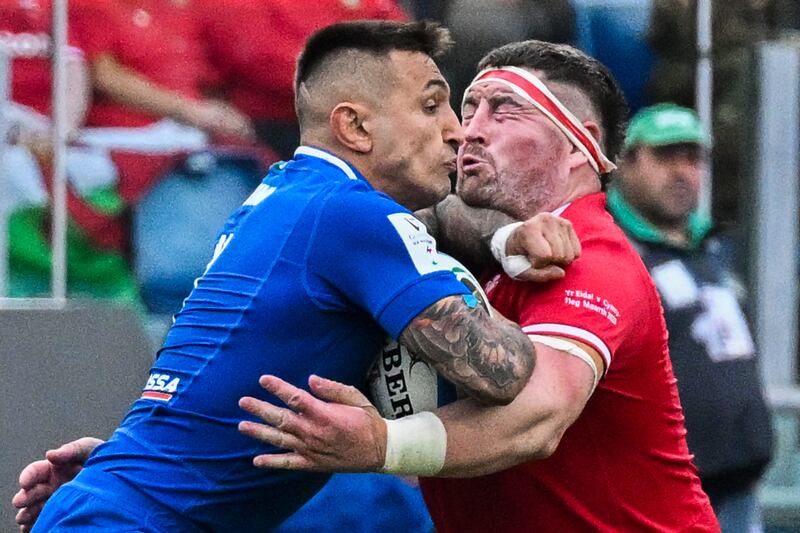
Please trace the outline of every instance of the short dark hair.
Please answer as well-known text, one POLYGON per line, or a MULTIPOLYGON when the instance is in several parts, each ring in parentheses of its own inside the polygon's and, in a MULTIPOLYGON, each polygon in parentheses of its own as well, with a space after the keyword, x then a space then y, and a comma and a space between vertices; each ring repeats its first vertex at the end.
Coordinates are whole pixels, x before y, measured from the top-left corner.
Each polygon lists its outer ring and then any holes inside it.
MULTIPOLYGON (((477 65, 479 71, 489 67, 513 66, 545 71, 548 80, 565 83, 575 87, 587 96, 598 113, 604 132, 603 146, 606 156, 615 161, 622 147, 627 123, 628 105, 618 83, 606 66, 583 52, 569 45, 557 44, 534 40, 530 40, 508 44, 495 49, 486 54, 477 65)), ((610 179, 610 175, 605 175, 600 177, 603 185, 610 179)))
POLYGON ((332 55, 345 50, 356 50, 377 55, 385 55, 394 50, 423 53, 435 59, 447 52, 452 45, 452 41, 449 31, 437 23, 427 21, 411 22, 380 21, 374 20, 361 20, 330 25, 314 33, 308 40, 298 59, 295 80, 295 90, 305 81, 324 60, 332 55))

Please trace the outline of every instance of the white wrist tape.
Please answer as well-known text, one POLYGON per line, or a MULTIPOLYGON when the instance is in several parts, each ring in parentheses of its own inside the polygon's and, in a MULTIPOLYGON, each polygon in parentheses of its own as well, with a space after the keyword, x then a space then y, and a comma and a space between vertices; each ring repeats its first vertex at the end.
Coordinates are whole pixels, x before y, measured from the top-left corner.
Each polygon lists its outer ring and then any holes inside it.
POLYGON ((432 412, 422 412, 396 420, 385 419, 387 426, 387 442, 385 463, 381 472, 404 475, 435 476, 444 467, 447 445, 447 435, 443 422, 432 412))
POLYGON ((509 238, 515 229, 522 225, 524 222, 516 222, 499 228, 494 234, 491 240, 490 247, 493 255, 501 265, 506 274, 512 278, 514 278, 526 270, 532 268, 532 265, 526 256, 520 255, 506 256, 506 245, 509 238))
POLYGON ((600 377, 598 369, 594 359, 590 356, 588 352, 581 347, 573 343, 563 339, 542 335, 527 335, 532 342, 543 344, 557 350, 565 352, 577 357, 586 363, 591 369, 593 373, 593 384, 589 395, 591 395, 596 387, 600 377))

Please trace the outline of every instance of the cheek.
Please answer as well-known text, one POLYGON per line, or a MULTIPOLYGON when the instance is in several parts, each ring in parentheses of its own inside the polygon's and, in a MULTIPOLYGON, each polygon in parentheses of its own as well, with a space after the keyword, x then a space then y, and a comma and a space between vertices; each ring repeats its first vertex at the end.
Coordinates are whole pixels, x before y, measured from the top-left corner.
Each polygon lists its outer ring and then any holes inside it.
POLYGON ((686 176, 689 178, 689 183, 692 188, 699 190, 701 186, 703 174, 703 168, 691 168, 687 170, 686 176))
POLYGON ((407 155, 409 162, 417 171, 421 179, 430 179, 425 177, 432 177, 439 174, 446 173, 443 166, 444 160, 441 136, 434 137, 427 134, 424 139, 419 132, 410 144, 410 151, 407 155))
POLYGON ((504 143, 498 147, 495 163, 498 169, 503 171, 522 172, 529 171, 539 173, 551 164, 558 156, 553 147, 549 143, 531 138, 507 136, 504 143))
POLYGON ((665 190, 669 185, 669 181, 664 173, 660 171, 644 175, 639 187, 639 192, 648 202, 657 204, 661 202, 666 195, 665 190))

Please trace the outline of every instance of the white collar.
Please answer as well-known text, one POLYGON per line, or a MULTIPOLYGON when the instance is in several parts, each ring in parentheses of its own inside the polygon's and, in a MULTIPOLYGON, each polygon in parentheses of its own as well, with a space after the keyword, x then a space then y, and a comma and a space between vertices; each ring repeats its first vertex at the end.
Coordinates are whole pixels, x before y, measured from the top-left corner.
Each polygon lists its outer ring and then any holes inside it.
POLYGON ((299 146, 294 153, 295 156, 302 155, 319 158, 339 168, 350 180, 357 180, 358 177, 349 164, 340 158, 326 151, 307 146, 299 146))
POLYGON ((559 207, 552 211, 550 213, 556 216, 559 216, 570 206, 572 202, 567 202, 567 203, 559 207))

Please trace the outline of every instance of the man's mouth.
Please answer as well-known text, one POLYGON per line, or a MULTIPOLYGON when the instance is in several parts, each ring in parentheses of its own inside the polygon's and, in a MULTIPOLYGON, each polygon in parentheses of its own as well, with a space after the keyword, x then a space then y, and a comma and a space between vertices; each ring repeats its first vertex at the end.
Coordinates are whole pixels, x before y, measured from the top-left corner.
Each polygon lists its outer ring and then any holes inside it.
POLYGON ((470 173, 475 171, 479 167, 486 164, 486 161, 472 155, 464 155, 461 160, 461 168, 464 173, 470 173))

